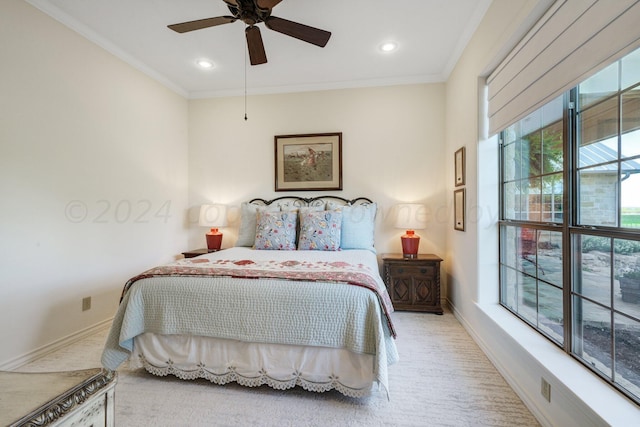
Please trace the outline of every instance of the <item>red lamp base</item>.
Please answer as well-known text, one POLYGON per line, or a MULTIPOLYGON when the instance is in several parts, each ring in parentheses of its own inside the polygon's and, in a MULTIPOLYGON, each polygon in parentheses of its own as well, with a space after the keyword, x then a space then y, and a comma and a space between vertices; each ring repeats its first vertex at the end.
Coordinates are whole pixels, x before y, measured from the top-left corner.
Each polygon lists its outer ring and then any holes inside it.
POLYGON ((405 235, 401 236, 403 255, 404 258, 417 258, 420 239, 420 237, 415 234, 414 230, 407 230, 405 235))
POLYGON ((220 250, 223 234, 219 232, 217 228, 211 228, 210 232, 206 233, 207 247, 209 251, 216 251, 220 250))

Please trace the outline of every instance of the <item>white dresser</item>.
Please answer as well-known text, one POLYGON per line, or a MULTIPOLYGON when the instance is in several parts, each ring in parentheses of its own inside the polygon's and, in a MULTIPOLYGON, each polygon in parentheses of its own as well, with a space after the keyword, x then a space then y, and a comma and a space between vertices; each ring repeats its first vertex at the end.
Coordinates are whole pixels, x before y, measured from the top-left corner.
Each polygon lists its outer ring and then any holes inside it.
POLYGON ((114 427, 114 397, 116 380, 116 373, 98 368, 86 370, 42 373, 0 372, 0 426, 27 426, 31 427, 46 426, 60 426, 69 427, 96 426, 114 427))

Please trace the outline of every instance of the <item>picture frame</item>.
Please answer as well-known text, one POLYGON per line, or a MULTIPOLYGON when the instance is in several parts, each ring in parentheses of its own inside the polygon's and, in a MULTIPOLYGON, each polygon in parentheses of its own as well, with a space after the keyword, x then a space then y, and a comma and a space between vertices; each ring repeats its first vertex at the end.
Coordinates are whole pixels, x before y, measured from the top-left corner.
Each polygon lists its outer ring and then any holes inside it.
POLYGON ((465 147, 462 147, 456 151, 454 156, 455 172, 455 186, 460 186, 465 185, 465 147))
POLYGON ((454 190, 454 230, 465 231, 465 224, 466 220, 465 216, 466 209, 465 205, 466 193, 464 188, 458 190, 454 190))
POLYGON ((275 191, 319 191, 342 190, 342 132, 333 133, 281 135, 274 136, 275 150, 275 191))

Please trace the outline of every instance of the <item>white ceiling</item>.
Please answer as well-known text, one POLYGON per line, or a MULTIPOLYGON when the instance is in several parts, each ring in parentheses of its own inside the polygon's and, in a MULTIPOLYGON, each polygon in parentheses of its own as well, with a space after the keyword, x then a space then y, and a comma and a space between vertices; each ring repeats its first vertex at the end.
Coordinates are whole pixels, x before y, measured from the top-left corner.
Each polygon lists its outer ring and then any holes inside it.
MULTIPOLYGON (((333 35, 324 49, 270 30, 259 23, 269 63, 255 66, 247 65, 247 93, 254 94, 445 81, 492 0, 284 0, 272 10, 272 15, 330 31, 333 35), (391 53, 383 53, 378 47, 387 40, 398 43, 398 49, 391 53)), ((51 16, 182 95, 192 98, 237 95, 244 94, 247 51, 244 32, 245 24, 241 21, 182 34, 169 30, 167 25, 186 21, 231 14, 222 0, 26 0, 51 16), (211 70, 200 70, 194 62, 200 58, 208 58, 216 64, 211 70)))

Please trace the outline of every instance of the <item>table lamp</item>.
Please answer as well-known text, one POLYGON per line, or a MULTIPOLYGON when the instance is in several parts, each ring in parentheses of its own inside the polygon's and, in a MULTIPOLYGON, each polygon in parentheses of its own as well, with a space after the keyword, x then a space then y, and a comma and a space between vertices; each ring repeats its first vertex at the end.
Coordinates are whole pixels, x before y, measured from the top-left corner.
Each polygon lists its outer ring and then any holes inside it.
POLYGON ((218 229, 227 225, 227 206, 220 204, 206 204, 201 206, 199 218, 199 226, 205 227, 209 227, 210 231, 206 233, 207 248, 209 252, 217 251, 220 250, 223 234, 218 229))
POLYGON ((419 246, 420 238, 415 232, 416 229, 424 229, 427 224, 426 218, 425 205, 421 204, 399 204, 396 208, 396 220, 395 227, 405 229, 407 233, 401 237, 402 249, 404 258, 417 258, 419 246))

